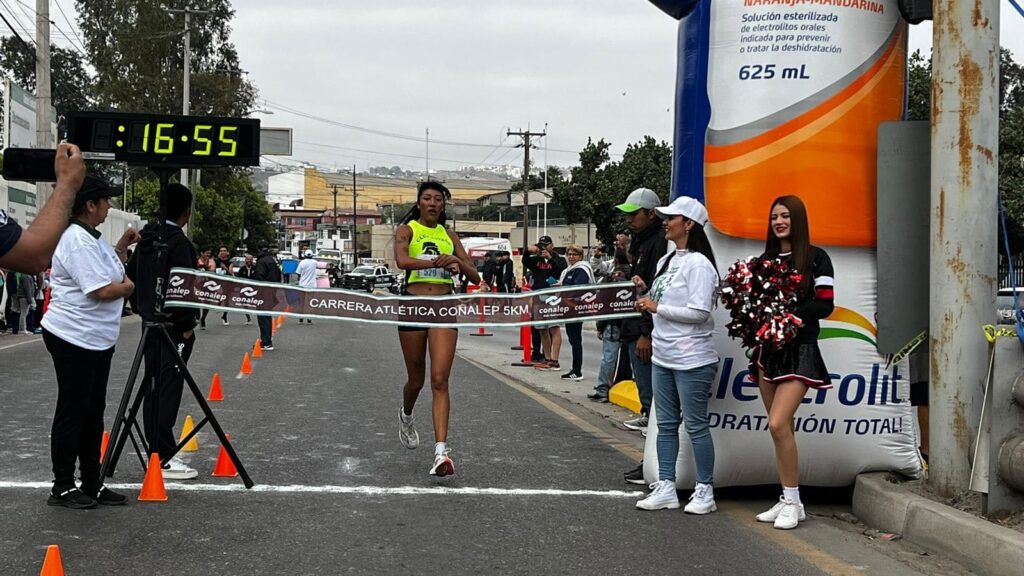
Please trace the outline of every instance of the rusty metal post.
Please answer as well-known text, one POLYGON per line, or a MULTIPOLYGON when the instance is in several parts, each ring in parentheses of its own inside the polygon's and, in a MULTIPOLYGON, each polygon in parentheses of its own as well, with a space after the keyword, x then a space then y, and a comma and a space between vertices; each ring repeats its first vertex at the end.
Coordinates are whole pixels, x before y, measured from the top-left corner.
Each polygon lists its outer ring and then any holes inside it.
POLYGON ((950 495, 969 487, 971 445, 979 422, 988 363, 988 349, 980 328, 994 320, 997 260, 998 120, 999 0, 936 0, 933 44, 931 185, 930 328, 931 367, 930 414, 930 481, 939 491, 950 495))

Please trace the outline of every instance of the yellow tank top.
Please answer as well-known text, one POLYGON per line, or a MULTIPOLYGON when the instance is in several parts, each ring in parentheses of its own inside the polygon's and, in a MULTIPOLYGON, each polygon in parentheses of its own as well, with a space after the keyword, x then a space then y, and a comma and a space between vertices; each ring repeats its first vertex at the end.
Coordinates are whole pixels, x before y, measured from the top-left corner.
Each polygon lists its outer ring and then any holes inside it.
MULTIPOLYGON (((431 260, 440 255, 454 255, 454 245, 444 226, 427 227, 414 220, 408 223, 413 232, 409 247, 409 257, 424 260, 431 260)), ((454 284, 450 272, 441 268, 431 268, 427 269, 407 271, 407 283, 454 284)))

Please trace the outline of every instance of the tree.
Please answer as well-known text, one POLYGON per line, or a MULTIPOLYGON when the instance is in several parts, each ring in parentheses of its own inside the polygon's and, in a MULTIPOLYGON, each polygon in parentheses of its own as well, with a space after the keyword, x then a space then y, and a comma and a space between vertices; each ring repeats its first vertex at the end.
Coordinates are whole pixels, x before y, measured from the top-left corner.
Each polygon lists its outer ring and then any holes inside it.
POLYGON ((498 221, 521 221, 523 216, 521 206, 492 205, 472 207, 469 211, 468 220, 498 221))
MULTIPOLYGON (((124 112, 181 113, 184 60, 183 36, 184 28, 183 15, 166 12, 162 0, 77 0, 79 23, 92 64, 96 71, 95 86, 98 104, 102 108, 113 108, 124 112)), ((195 2, 185 2, 179 7, 200 8, 209 13, 191 16, 190 25, 191 69, 190 112, 196 115, 245 116, 252 110, 257 93, 255 87, 241 75, 237 52, 230 40, 230 21, 234 13, 228 0, 209 0, 198 7, 195 2)))
POLYGON ((925 59, 920 50, 916 50, 910 57, 908 64, 908 101, 907 120, 916 121, 929 121, 931 113, 931 59, 925 59))
POLYGON ((566 211, 567 219, 572 222, 591 221, 596 227, 596 235, 603 243, 611 245, 616 234, 625 230, 626 226, 621 214, 614 207, 623 202, 628 193, 637 188, 646 187, 657 192, 662 201, 667 204, 671 182, 672 158, 671 146, 665 141, 659 142, 652 137, 646 136, 640 142, 628 145, 621 161, 608 163, 609 157, 607 151, 611 144, 602 139, 595 144, 590 139, 580 154, 580 165, 572 169, 570 181, 555 189, 555 201, 566 211))
MULTIPOLYGON (((51 45, 51 87, 52 105, 57 114, 63 114, 76 110, 89 110, 93 108, 94 98, 92 90, 92 79, 86 69, 82 55, 77 51, 51 45)), ((0 73, 13 79, 16 83, 27 91, 34 92, 36 87, 35 66, 35 48, 14 37, 3 37, 0 41, 0 73)))
MULTIPOLYGON (((242 244, 243 214, 244 208, 244 228, 250 233, 244 243, 252 252, 260 241, 268 241, 272 246, 275 242, 275 231, 272 223, 273 213, 261 194, 255 190, 248 180, 240 178, 226 178, 195 187, 195 213, 190 223, 194 243, 200 249, 216 249, 223 244, 233 250, 242 244)), ((140 216, 151 222, 157 221, 159 184, 156 179, 139 181, 136 186, 136 202, 140 216)))
POLYGON ((574 167, 570 171, 570 179, 554 185, 552 198, 555 204, 559 205, 568 223, 585 222, 593 218, 595 211, 603 208, 594 206, 601 178, 600 171, 610 158, 608 151, 610 144, 602 139, 595 143, 588 137, 588 142, 579 154, 579 165, 574 167))

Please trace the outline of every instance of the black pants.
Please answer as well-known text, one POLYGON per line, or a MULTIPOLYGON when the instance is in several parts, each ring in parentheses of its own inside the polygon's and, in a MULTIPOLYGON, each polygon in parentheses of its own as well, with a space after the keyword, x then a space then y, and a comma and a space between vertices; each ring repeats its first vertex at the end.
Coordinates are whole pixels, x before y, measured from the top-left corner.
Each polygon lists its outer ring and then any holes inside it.
POLYGON ((583 359, 583 351, 582 332, 583 324, 580 322, 571 322, 565 324, 565 330, 571 347, 572 355, 572 372, 576 374, 581 374, 583 359))
POLYGON ((531 351, 532 359, 541 360, 544 356, 542 349, 542 338, 540 329, 534 326, 531 326, 531 351))
POLYGON ((60 492, 75 486, 75 466, 78 462, 83 491, 89 494, 95 494, 101 485, 100 472, 100 451, 104 427, 103 418, 106 400, 106 391, 114 347, 101 351, 88 350, 72 344, 44 330, 43 336, 46 347, 52 358, 56 375, 58 392, 51 434, 51 457, 54 476, 54 492, 60 492))
MULTIPOLYGON (((184 376, 175 363, 173 354, 164 341, 162 334, 154 329, 148 333, 144 349, 145 369, 142 386, 150 386, 152 373, 156 372, 156 402, 154 402, 150 390, 146 389, 146 394, 143 407, 144 429, 150 452, 159 454, 162 461, 172 456, 177 443, 173 431, 176 422, 181 400, 184 382, 184 376)), ((187 339, 172 329, 167 331, 183 359, 187 362, 191 355, 195 341, 195 334, 187 339)))
POLYGON ((272 328, 273 322, 273 317, 266 315, 257 315, 257 320, 260 331, 261 347, 265 347, 272 346, 272 338, 273 332, 272 328))

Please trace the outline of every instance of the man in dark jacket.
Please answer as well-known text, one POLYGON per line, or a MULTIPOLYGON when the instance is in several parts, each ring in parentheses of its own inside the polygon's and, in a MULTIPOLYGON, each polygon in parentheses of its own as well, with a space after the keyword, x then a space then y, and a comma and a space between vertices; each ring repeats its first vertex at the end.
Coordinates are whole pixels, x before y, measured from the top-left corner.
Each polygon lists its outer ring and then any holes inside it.
POLYGON ((502 293, 508 293, 515 292, 515 288, 516 282, 515 278, 514 265, 510 258, 511 254, 507 251, 501 251, 498 256, 495 274, 495 280, 497 292, 502 293))
MULTIPOLYGON (((259 252, 255 267, 254 280, 266 282, 280 283, 282 278, 280 268, 276 259, 270 251, 269 244, 265 241, 261 241, 258 246, 259 252)), ((256 315, 260 330, 261 348, 266 351, 274 350, 272 339, 273 332, 272 328, 273 320, 270 315, 256 315)))
MULTIPOLYGON (((255 259, 253 255, 247 252, 244 257, 244 264, 238 267, 235 272, 235 276, 241 278, 254 279, 255 275, 255 259)), ((251 325, 251 316, 247 312, 245 315, 246 321, 246 325, 251 325)))
MULTIPOLYGON (((158 261, 156 243, 159 233, 159 223, 149 223, 141 232, 141 238, 126 267, 126 275, 137 286, 130 298, 131 308, 147 322, 163 321, 182 359, 187 363, 194 348, 195 340, 194 329, 198 321, 197 311, 186 308, 170 307, 158 312, 155 292, 158 279, 162 279, 165 291, 171 268, 193 268, 197 259, 195 248, 185 235, 182 229, 190 220, 192 195, 188 188, 179 184, 170 184, 163 193, 166 217, 163 227, 164 248, 162 263, 158 261)), ((194 479, 199 473, 177 458, 173 456, 177 442, 173 430, 178 415, 185 377, 175 365, 173 356, 158 332, 149 331, 144 347, 145 368, 143 386, 147 385, 154 376, 157 380, 155 393, 146 394, 143 410, 144 427, 150 451, 157 454, 165 463, 162 470, 164 479, 194 479)))
MULTIPOLYGON (((655 192, 646 188, 638 188, 629 194, 625 202, 616 207, 625 214, 631 233, 629 252, 631 264, 630 278, 638 275, 648 287, 652 284, 658 261, 667 253, 667 244, 661 222, 654 209, 663 204, 655 192)), ((624 422, 625 427, 635 430, 646 431, 653 394, 651 376, 652 372, 651 357, 652 353, 651 334, 653 330, 653 318, 646 311, 640 317, 624 319, 620 329, 620 344, 627 348, 641 404, 641 413, 638 417, 624 422)), ((626 482, 644 484, 641 465, 625 474, 626 482)))

